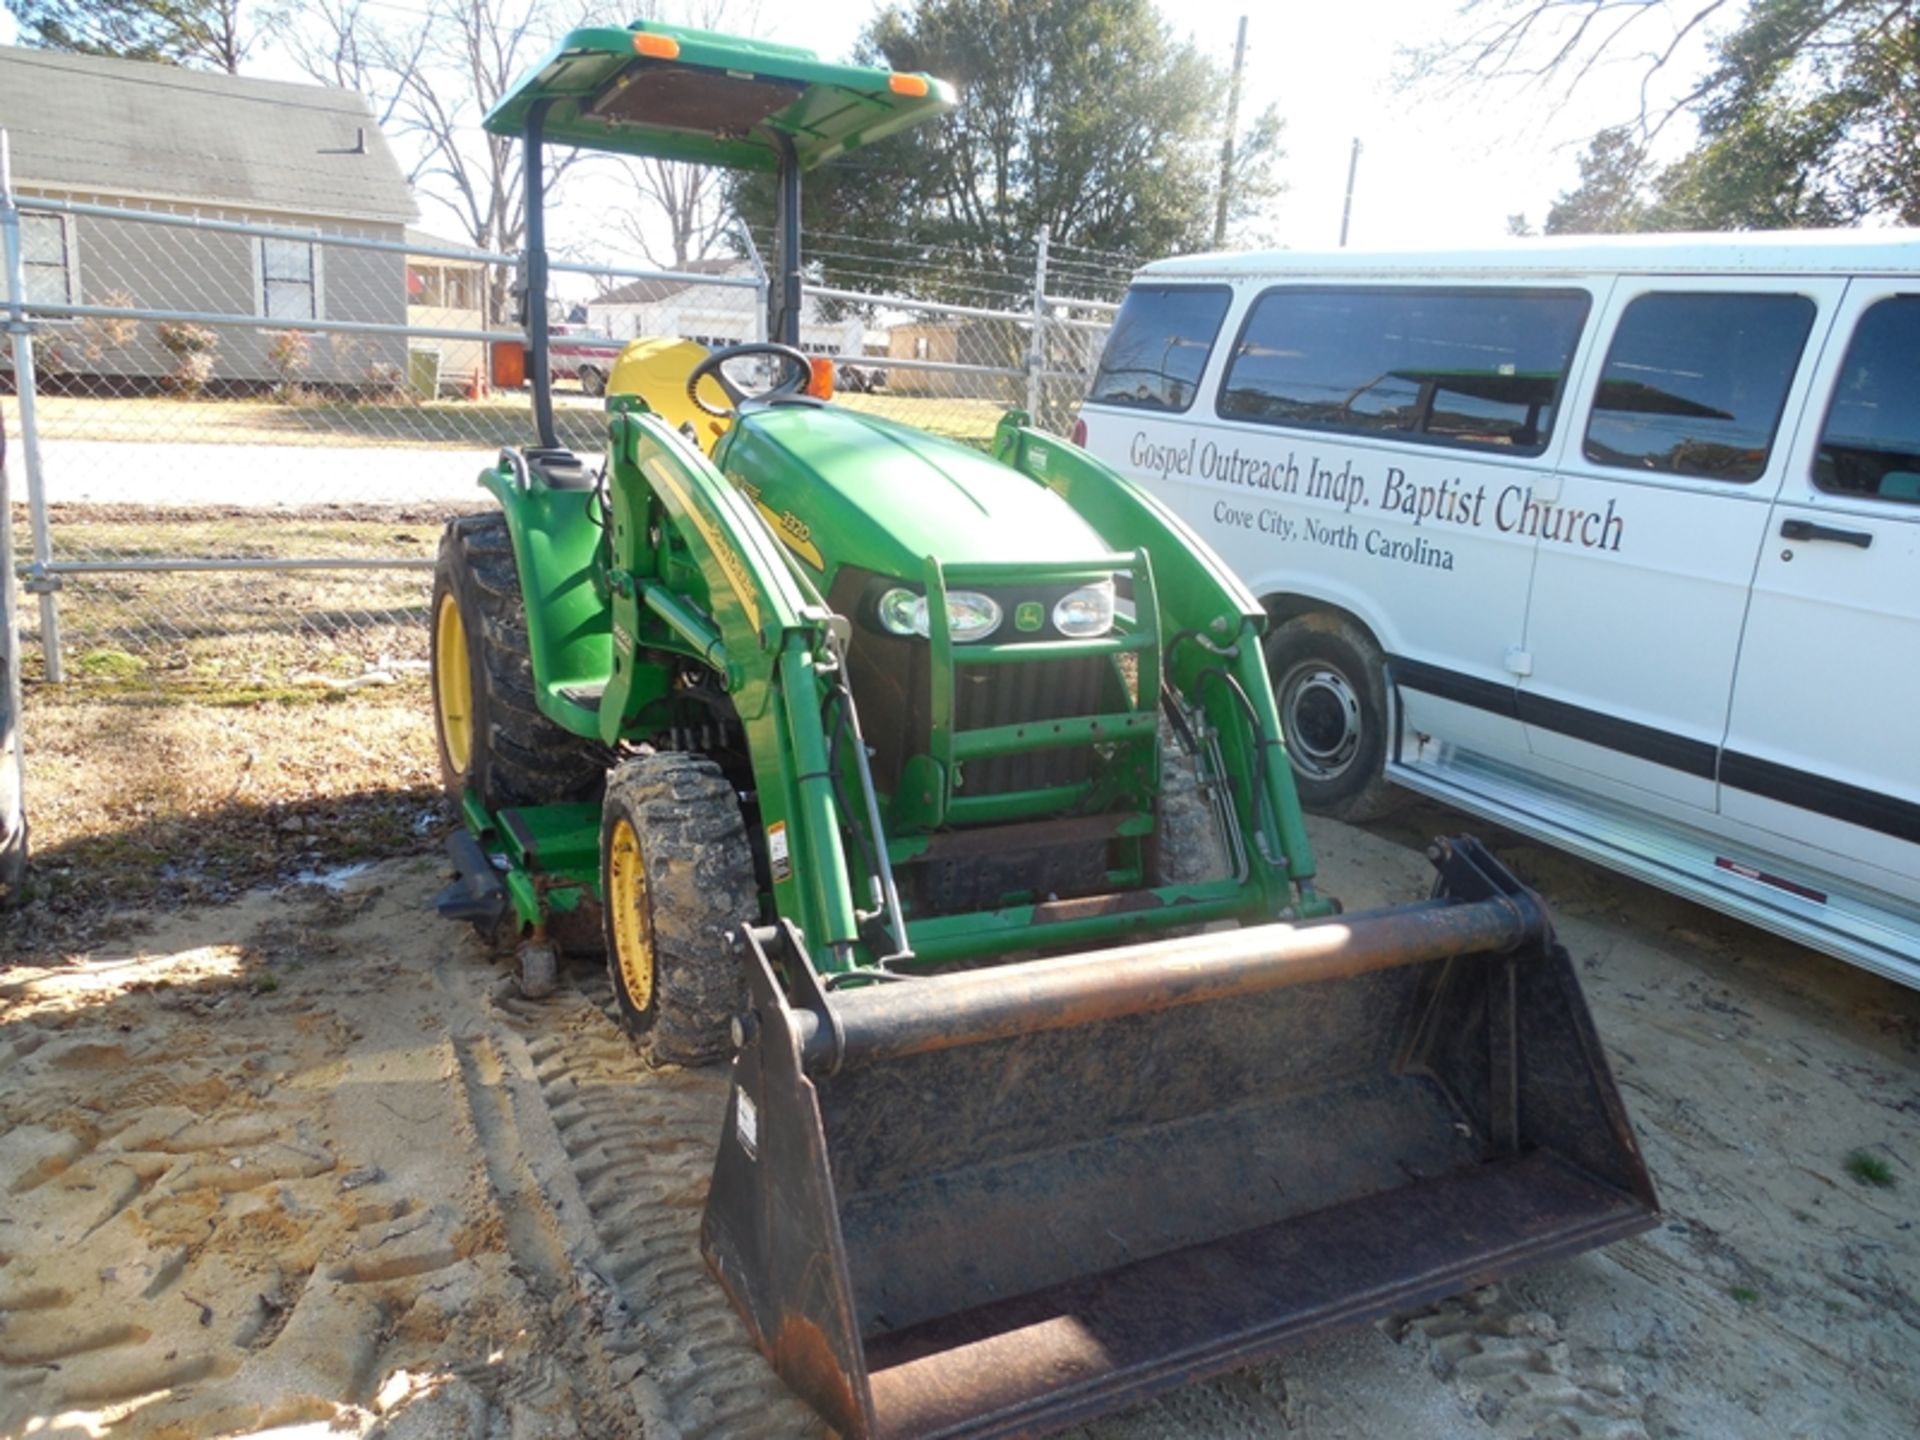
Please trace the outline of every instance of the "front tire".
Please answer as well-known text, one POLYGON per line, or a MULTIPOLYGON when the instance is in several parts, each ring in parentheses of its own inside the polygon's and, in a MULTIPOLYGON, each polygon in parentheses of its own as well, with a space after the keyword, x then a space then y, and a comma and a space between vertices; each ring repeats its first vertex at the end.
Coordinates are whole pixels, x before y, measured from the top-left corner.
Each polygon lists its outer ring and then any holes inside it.
POLYGON ((1228 848, 1201 778, 1198 759, 1181 748, 1165 720, 1160 724, 1161 769, 1150 876, 1153 883, 1161 886, 1203 884, 1227 878, 1231 872, 1228 848))
POLYGON ((564 730, 540 712, 536 703, 524 600, 504 513, 489 512, 452 519, 442 536, 432 592, 431 669, 438 755, 445 788, 456 800, 471 787, 488 810, 588 799, 599 785, 607 768, 605 747, 564 730))
POLYGON ((1376 818, 1392 809, 1397 798, 1383 775, 1388 719, 1383 656, 1369 634, 1348 618, 1328 612, 1310 612, 1278 626, 1266 643, 1266 657, 1300 802, 1309 810, 1351 822, 1376 818))
POLYGON ((735 928, 758 921, 758 892, 751 849, 735 791, 711 760, 693 754, 670 752, 639 756, 620 765, 610 776, 603 804, 600 851, 608 966, 624 1027, 654 1064, 698 1065, 726 1058, 732 1051, 730 1025, 745 1003, 745 969, 726 937, 735 928))

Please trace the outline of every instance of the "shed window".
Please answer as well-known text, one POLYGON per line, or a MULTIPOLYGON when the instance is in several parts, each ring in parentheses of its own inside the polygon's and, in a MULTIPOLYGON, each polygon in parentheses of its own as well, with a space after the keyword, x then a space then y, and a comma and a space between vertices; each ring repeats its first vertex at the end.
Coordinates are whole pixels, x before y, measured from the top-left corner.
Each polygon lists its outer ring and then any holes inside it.
POLYGON ((414 262, 409 267, 409 303, 418 306, 470 310, 479 308, 479 270, 471 267, 427 264, 414 262))
POLYGON ((315 246, 305 241, 263 238, 260 242, 261 314, 269 319, 320 319, 318 277, 318 259, 315 246))
POLYGON ((19 219, 25 274, 26 299, 30 303, 66 305, 75 303, 73 252, 66 217, 56 214, 22 213, 19 219))

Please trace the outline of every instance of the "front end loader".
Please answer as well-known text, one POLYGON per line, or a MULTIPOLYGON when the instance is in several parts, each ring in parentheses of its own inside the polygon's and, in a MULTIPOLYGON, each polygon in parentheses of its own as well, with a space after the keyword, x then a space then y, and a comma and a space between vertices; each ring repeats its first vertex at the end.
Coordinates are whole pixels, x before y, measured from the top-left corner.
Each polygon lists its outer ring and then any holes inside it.
POLYGON ((1012 412, 987 453, 821 397, 822 368, 798 350, 800 172, 944 111, 954 93, 934 77, 820 63, 808 52, 645 22, 571 34, 487 118, 524 143, 529 245, 526 314, 537 440, 481 475, 499 509, 451 523, 435 580, 432 669, 442 770, 464 818, 442 911, 517 942, 528 989, 549 985, 556 946, 597 931, 625 1025, 653 1064, 731 1063, 731 1091, 701 1235, 706 1262, 777 1372, 845 1436, 904 1437, 1038 1434, 1288 1345, 1646 1229, 1654 1194, 1571 966, 1540 902, 1472 839, 1437 842, 1429 900, 1353 916, 1319 893, 1260 643, 1267 616, 1224 565, 1150 494, 1012 412), (684 342, 638 341, 609 377, 604 466, 556 445, 547 358, 542 156, 550 143, 774 172, 780 241, 765 340, 708 354, 684 342))

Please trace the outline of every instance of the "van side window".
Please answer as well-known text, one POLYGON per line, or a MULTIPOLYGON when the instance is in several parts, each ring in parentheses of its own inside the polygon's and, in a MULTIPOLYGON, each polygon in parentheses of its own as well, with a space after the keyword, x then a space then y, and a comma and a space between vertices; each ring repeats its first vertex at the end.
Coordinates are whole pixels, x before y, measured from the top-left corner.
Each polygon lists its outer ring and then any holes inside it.
POLYGON ((1843 495, 1870 496, 1920 505, 1920 348, 1920 296, 1901 296, 1879 301, 1862 314, 1846 355, 1816 455, 1814 478, 1819 489, 1843 495))
POLYGON ((1807 297, 1787 294, 1659 293, 1636 297, 1622 315, 1598 387, 1584 445, 1585 458, 1598 464, 1742 483, 1754 481, 1765 471, 1777 427, 1817 307, 1807 297))
POLYGON ((1178 413, 1190 408, 1232 295, 1227 287, 1135 284, 1128 290, 1106 342, 1089 397, 1091 402, 1178 413))
POLYGON ((1457 447, 1537 455, 1548 445, 1567 370, 1590 305, 1585 291, 1285 287, 1270 290, 1257 299, 1230 358, 1218 410, 1225 417, 1289 426, 1411 438, 1457 447))

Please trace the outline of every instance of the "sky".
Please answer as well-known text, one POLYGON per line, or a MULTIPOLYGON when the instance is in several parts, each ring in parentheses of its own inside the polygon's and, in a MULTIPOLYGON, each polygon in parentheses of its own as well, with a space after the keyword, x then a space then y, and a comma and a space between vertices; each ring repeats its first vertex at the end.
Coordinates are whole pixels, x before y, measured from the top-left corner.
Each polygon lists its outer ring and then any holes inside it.
MULTIPOLYGON (((1506 236, 1508 215, 1523 211, 1537 228, 1554 198, 1578 182, 1577 155, 1594 132, 1637 114, 1640 66, 1627 60, 1596 72, 1573 104, 1555 109, 1544 95, 1515 86, 1484 88, 1472 94, 1413 96, 1398 91, 1393 80, 1403 46, 1425 45, 1460 28, 1452 0, 1374 0, 1254 5, 1245 0, 1158 0, 1176 35, 1191 40, 1225 69, 1231 63, 1238 19, 1249 17, 1248 48, 1241 105, 1242 124, 1272 103, 1285 118, 1283 175, 1289 186, 1268 226, 1277 243, 1302 250, 1337 246, 1352 143, 1362 142, 1348 236, 1351 245, 1382 248, 1467 246, 1506 236)), ((841 58, 878 7, 873 0, 815 0, 804 8, 762 7, 770 37, 841 58)), ((1696 44, 1674 78, 1697 75, 1706 52, 1696 44)), ((1648 26, 1637 48, 1665 42, 1671 31, 1648 26)), ((1681 126, 1666 141, 1683 147, 1688 132, 1681 126)))
MULTIPOLYGON (((1624 61, 1596 73, 1571 104, 1555 107, 1551 96, 1513 83, 1462 94, 1407 94, 1393 85, 1401 46, 1423 44, 1461 28, 1452 0, 1348 0, 1343 4, 1250 5, 1249 0, 1158 0, 1174 29, 1226 67, 1231 61, 1238 18, 1249 15, 1248 51, 1241 108, 1243 121, 1276 103, 1285 119, 1283 177, 1289 186, 1264 228, 1276 243, 1303 250, 1337 246, 1352 143, 1361 141, 1349 234, 1354 247, 1452 247, 1496 240, 1507 234, 1507 216, 1524 212, 1537 228, 1554 198, 1578 182, 1577 155, 1594 131, 1633 116, 1637 108, 1639 65, 1624 61)), ((769 39, 811 47, 827 58, 845 58, 878 5, 875 0, 811 0, 804 5, 762 4, 757 29, 769 39)), ((1688 61, 1674 67, 1676 81, 1697 74, 1705 51, 1696 44, 1688 61)), ((257 73, 299 78, 264 55, 257 73)), ((0 8, 0 44, 12 39, 13 18, 0 8)), ((1665 137, 1669 147, 1683 146, 1687 131, 1678 126, 1665 137)), ((390 0, 394 12, 427 0, 390 0)), ((1641 46, 1665 38, 1649 27, 1641 46)))

